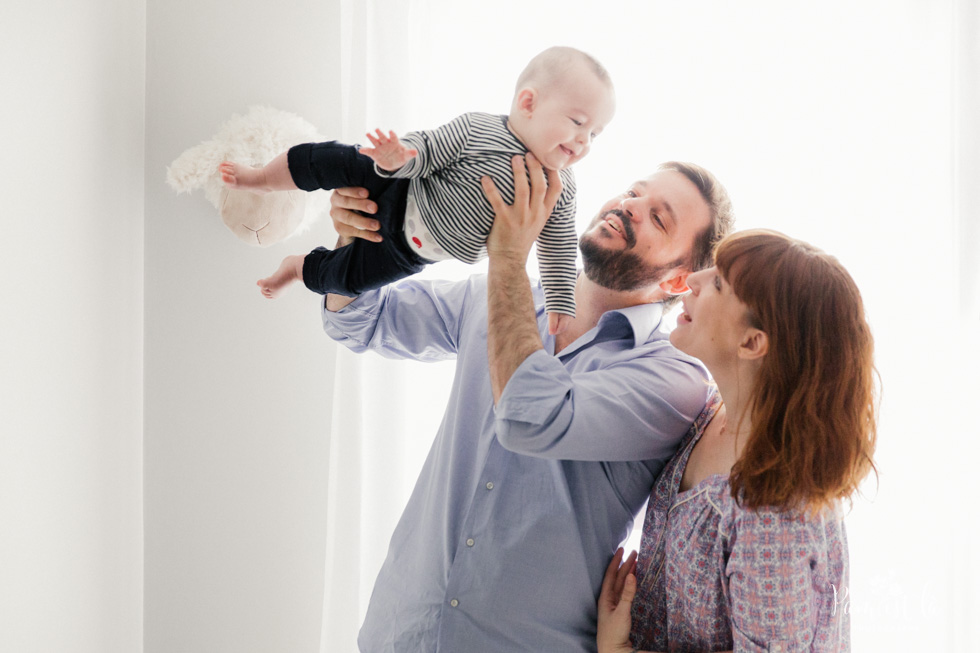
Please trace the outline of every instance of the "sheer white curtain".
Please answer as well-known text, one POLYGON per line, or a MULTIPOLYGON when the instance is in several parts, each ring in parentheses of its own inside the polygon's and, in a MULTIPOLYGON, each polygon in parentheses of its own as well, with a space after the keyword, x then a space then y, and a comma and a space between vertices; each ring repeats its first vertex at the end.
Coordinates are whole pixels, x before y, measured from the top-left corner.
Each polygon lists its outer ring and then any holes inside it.
MULTIPOLYGON (((975 510, 969 509, 978 490, 972 463, 979 428, 965 415, 975 398, 980 309, 978 164, 978 9, 970 0, 833 1, 806 5, 773 0, 750 2, 534 2, 502 0, 480 7, 448 0, 344 0, 349 15, 346 139, 361 140, 367 128, 404 130, 437 126, 466 110, 507 111, 516 75, 530 56, 551 44, 570 44, 592 52, 609 68, 618 89, 618 115, 577 170, 581 227, 605 198, 669 158, 696 161, 716 172, 735 199, 739 228, 766 226, 812 242, 842 259, 862 289, 873 329, 884 388, 878 452, 880 482, 869 481, 848 518, 852 572, 849 602, 854 650, 971 650, 980 635, 972 619, 978 607, 975 510)), ((322 651, 350 651, 390 536, 442 414, 452 371, 451 365, 422 366, 342 353, 338 358, 335 405, 346 407, 332 419, 328 547, 322 651)), ((475 269, 445 262, 425 274, 440 277, 468 275, 475 269)))
MULTIPOLYGON (((328 482, 326 563, 321 652, 356 651, 356 636, 392 531, 408 497, 439 422, 451 380, 451 363, 431 364, 387 360, 373 355, 357 356, 342 348, 338 349, 333 406, 343 407, 331 416, 328 482)), ((414 68, 423 65, 406 35, 417 10, 413 2, 341 0, 345 36, 341 92, 345 100, 342 141, 363 143, 365 132, 376 127, 404 132, 412 128, 410 107, 419 102, 411 84, 414 68)), ((442 276, 467 274, 471 268, 450 262, 439 265, 442 276)))

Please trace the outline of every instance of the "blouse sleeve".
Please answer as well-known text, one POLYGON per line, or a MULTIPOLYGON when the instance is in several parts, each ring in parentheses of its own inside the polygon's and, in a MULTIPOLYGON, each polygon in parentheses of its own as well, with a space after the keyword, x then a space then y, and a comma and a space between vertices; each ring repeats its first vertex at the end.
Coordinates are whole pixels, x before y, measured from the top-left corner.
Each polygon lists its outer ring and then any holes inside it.
POLYGON ((767 651, 849 651, 849 626, 846 601, 847 589, 847 564, 846 541, 840 516, 830 512, 821 516, 810 516, 794 512, 782 513, 771 510, 744 510, 735 506, 725 568, 735 653, 767 651))

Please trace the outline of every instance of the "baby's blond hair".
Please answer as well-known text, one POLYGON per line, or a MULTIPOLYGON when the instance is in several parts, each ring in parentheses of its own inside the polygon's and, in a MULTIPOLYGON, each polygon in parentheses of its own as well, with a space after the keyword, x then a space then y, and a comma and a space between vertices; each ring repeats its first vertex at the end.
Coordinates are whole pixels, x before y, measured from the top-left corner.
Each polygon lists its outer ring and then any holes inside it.
POLYGON ((575 48, 564 46, 555 46, 545 50, 532 58, 518 78, 515 93, 528 86, 536 86, 544 89, 564 80, 576 64, 582 63, 600 80, 611 87, 612 83, 609 74, 599 61, 589 54, 575 48))

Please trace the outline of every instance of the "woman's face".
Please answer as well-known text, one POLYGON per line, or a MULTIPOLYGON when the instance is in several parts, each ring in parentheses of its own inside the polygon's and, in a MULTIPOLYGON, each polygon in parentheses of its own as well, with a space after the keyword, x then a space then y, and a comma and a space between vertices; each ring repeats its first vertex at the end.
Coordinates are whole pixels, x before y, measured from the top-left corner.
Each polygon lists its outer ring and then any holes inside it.
POLYGON ((677 325, 670 335, 670 342, 680 350, 701 360, 714 373, 723 366, 736 364, 739 344, 743 342, 751 328, 749 308, 737 297, 715 266, 692 274, 686 279, 691 292, 682 299, 683 310, 677 321, 677 325))

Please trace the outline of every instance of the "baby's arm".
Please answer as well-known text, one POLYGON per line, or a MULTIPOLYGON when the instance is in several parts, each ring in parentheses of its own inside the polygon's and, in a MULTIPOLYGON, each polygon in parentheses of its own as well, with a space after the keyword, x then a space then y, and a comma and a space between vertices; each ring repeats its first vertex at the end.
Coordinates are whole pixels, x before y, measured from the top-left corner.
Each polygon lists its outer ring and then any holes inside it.
MULTIPOLYGON (((375 166, 379 175, 403 178, 424 178, 457 162, 468 142, 470 131, 470 114, 463 114, 452 121, 433 130, 407 132, 399 141, 407 148, 414 148, 416 155, 407 159, 403 165, 392 172, 379 163, 375 166)), ((359 150, 370 156, 371 148, 359 150)))
POLYGON ((361 147, 359 151, 373 159, 379 168, 389 173, 394 172, 401 168, 412 159, 418 156, 418 149, 409 148, 402 144, 394 132, 390 130, 386 136, 380 129, 376 129, 376 136, 369 133, 365 134, 374 147, 368 148, 361 147))
MULTIPOLYGON (((569 324, 575 313, 575 295, 577 236, 574 223, 575 207, 574 196, 568 197, 564 192, 562 198, 539 235, 537 242, 537 254, 542 284, 545 292, 546 308, 548 315, 549 333, 554 334, 560 333, 569 324)), ((563 183, 571 185, 571 189, 574 193, 574 181, 563 178, 563 183)))

